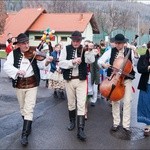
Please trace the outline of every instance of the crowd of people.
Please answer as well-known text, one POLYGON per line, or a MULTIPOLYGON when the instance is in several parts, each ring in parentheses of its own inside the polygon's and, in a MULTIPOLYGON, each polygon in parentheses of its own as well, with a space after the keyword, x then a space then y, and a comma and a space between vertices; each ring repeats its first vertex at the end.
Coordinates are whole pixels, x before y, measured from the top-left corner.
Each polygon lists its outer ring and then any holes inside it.
POLYGON ((111 129, 112 132, 117 132, 121 125, 127 134, 131 134, 130 126, 131 118, 132 85, 132 81, 135 77, 134 65, 137 64, 137 69, 141 76, 138 88, 140 90, 137 113, 137 120, 146 124, 144 131, 144 136, 150 136, 150 103, 149 99, 150 83, 150 41, 147 45, 147 50, 145 55, 140 57, 135 46, 128 43, 128 39, 125 38, 123 34, 118 34, 114 37, 110 39, 110 43, 108 44, 102 39, 99 44, 93 42, 85 39, 79 31, 74 31, 71 35, 71 43, 65 47, 60 43, 59 43, 52 47, 51 41, 46 42, 42 40, 31 57, 27 57, 26 53, 30 50, 29 39, 26 34, 22 33, 17 36, 14 41, 10 33, 6 44, 7 59, 4 65, 4 70, 12 80, 13 87, 16 89, 16 93, 20 108, 21 115, 23 119, 23 126, 21 138, 21 143, 24 147, 28 145, 28 137, 31 133, 34 108, 36 104, 36 100, 37 90, 41 79, 46 81, 46 87, 54 91, 53 95, 55 99, 64 99, 67 97, 68 112, 69 120, 68 131, 73 131, 77 125, 77 138, 82 141, 86 141, 85 126, 86 121, 88 118, 88 106, 95 107, 98 98, 98 94, 101 94, 101 98, 109 100, 112 107, 112 115, 113 121, 111 129), (122 90, 122 97, 114 100, 113 94, 118 95, 120 94, 115 92, 115 88, 116 90, 119 84, 122 90), (121 100, 123 103, 123 114, 121 119, 120 111, 121 112, 120 106, 121 100), (126 64, 129 64, 131 68, 129 72, 125 72, 126 64), (38 60, 38 55, 44 56, 42 60, 38 60), (107 85, 109 86, 108 95, 106 96, 107 85), (99 91, 104 91, 104 95, 103 92, 99 93, 99 91))

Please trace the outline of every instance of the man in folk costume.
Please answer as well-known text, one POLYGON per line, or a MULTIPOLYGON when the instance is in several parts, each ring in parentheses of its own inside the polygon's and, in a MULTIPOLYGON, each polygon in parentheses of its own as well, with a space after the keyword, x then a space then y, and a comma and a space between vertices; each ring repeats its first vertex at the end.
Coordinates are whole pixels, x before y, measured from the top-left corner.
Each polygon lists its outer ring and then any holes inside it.
MULTIPOLYGON (((120 34, 117 34, 114 38, 110 39, 115 42, 115 47, 110 50, 107 51, 99 58, 98 63, 100 67, 104 68, 108 68, 107 75, 108 77, 112 75, 111 74, 113 70, 109 67, 113 65, 113 63, 119 56, 124 57, 127 55, 128 51, 130 51, 130 54, 128 58, 131 62, 133 67, 135 62, 136 64, 137 62, 139 57, 138 54, 135 49, 132 50, 128 48, 125 48, 125 43, 127 43, 128 39, 125 38, 124 35, 120 34), (110 60, 108 63, 107 60, 110 60)), ((128 76, 126 76, 124 81, 125 89, 125 93, 123 99, 123 117, 122 124, 123 128, 127 133, 131 133, 130 128, 130 115, 132 95, 132 80, 134 77, 135 73, 133 69, 132 70, 130 73, 131 76, 132 74, 132 78, 128 76)), ((112 101, 112 106, 113 124, 111 130, 115 132, 119 129, 120 122, 120 100, 118 101, 112 101)))
POLYGON ((70 131, 74 129, 76 124, 76 113, 77 111, 77 126, 78 130, 77 133, 77 137, 82 141, 86 140, 86 136, 84 132, 85 120, 85 107, 87 92, 87 83, 86 79, 87 75, 87 63, 92 63, 95 61, 95 57, 93 52, 91 51, 85 54, 85 52, 82 47, 81 42, 83 38, 80 32, 78 31, 74 31, 71 36, 70 38, 72 39, 71 45, 66 46, 61 52, 59 60, 59 65, 63 70, 63 75, 65 82, 66 91, 68 102, 68 106, 70 123, 68 127, 69 132, 70 131), (77 110, 76 111, 76 106, 77 106, 77 110))
MULTIPOLYGON (((20 110, 23 120, 23 126, 21 139, 21 143, 24 147, 28 145, 28 136, 29 136, 31 132, 31 128, 33 117, 34 108, 36 103, 37 90, 40 82, 40 73, 39 69, 38 62, 36 59, 30 58, 25 57, 25 53, 29 50, 29 39, 26 34, 22 33, 18 35, 16 44, 19 47, 10 52, 5 63, 4 64, 4 70, 8 75, 8 76, 12 78, 12 82, 13 86, 16 90, 16 93, 18 101, 20 106, 20 110)), ((53 58, 50 55, 50 58, 45 59, 48 61, 52 61, 53 58)))

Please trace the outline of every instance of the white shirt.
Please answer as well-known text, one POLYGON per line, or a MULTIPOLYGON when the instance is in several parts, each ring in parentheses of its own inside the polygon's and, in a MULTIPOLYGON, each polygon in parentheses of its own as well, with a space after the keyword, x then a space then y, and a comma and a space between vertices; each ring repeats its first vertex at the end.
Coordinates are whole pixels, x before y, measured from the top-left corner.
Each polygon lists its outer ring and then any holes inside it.
POLYGON ((15 79, 18 77, 17 74, 18 70, 24 70, 26 73, 24 77, 29 77, 33 75, 34 74, 32 66, 29 60, 23 56, 20 66, 20 68, 18 68, 14 67, 14 60, 13 51, 11 51, 7 57, 7 59, 5 63, 4 64, 3 68, 7 75, 12 78, 15 79))
MULTIPOLYGON (((109 63, 108 60, 110 59, 111 55, 111 49, 107 50, 100 58, 99 57, 98 64, 101 69, 102 67, 103 69, 102 64, 109 63)), ((131 57, 133 65, 133 66, 137 64, 138 60, 135 56, 134 58, 134 53, 132 49, 131 51, 131 57)), ((123 48, 122 53, 124 53, 124 49, 123 48)), ((119 53, 119 55, 120 55, 120 54, 119 53)))

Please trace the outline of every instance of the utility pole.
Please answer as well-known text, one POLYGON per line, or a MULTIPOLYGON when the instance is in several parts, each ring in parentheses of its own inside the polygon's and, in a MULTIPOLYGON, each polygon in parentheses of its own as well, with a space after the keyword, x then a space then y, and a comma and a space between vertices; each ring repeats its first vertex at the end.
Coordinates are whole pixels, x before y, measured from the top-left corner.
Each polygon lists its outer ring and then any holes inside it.
POLYGON ((138 10, 137 15, 137 27, 138 37, 139 35, 138 40, 138 44, 137 42, 138 46, 139 48, 140 42, 139 44, 140 40, 139 41, 140 37, 140 14, 138 10))
POLYGON ((148 37, 148 42, 150 39, 150 30, 149 28, 148 37))
MULTIPOLYGON (((112 0, 111 7, 113 12, 114 3, 114 0, 112 0)), ((111 37, 113 37, 113 30, 111 33, 111 37)))

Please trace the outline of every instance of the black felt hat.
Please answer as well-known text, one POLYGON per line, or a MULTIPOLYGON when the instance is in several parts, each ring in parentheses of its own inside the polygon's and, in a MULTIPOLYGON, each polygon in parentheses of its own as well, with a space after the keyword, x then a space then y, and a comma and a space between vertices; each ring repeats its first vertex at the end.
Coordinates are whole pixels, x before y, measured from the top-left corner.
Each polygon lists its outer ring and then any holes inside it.
POLYGON ((23 33, 20 33, 17 37, 15 42, 12 44, 23 43, 29 41, 29 39, 27 35, 23 33))
POLYGON ((78 31, 74 31, 71 36, 70 38, 73 40, 81 40, 85 38, 81 36, 83 35, 78 31))
POLYGON ((125 38, 123 34, 117 34, 115 37, 110 39, 111 43, 112 42, 125 43, 129 41, 129 40, 125 38))

